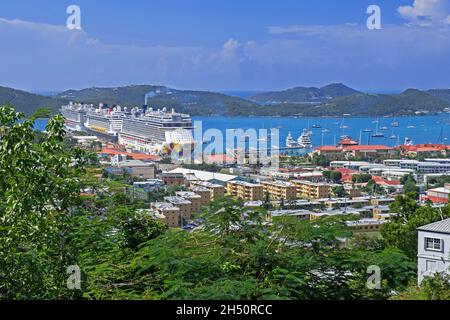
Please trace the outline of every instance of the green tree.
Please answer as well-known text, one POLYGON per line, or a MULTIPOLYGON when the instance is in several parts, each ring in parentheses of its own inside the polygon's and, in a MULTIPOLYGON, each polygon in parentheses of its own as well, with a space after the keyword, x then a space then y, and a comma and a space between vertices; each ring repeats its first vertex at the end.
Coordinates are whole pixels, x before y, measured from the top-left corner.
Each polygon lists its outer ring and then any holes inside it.
POLYGON ((15 111, 11 105, 0 106, 0 218, 1 222, 0 235, 0 298, 19 299, 52 298, 65 296, 63 283, 66 277, 66 267, 74 263, 66 251, 66 245, 69 221, 75 207, 80 204, 79 192, 81 188, 80 177, 84 172, 86 160, 82 151, 78 149, 65 149, 63 144, 64 134, 64 120, 60 115, 50 119, 46 128, 46 139, 40 143, 36 142, 33 130, 34 120, 19 121, 25 116, 15 111))
POLYGON ((332 188, 332 191, 335 196, 341 198, 347 197, 348 195, 347 191, 345 189, 342 185, 340 185, 332 188))

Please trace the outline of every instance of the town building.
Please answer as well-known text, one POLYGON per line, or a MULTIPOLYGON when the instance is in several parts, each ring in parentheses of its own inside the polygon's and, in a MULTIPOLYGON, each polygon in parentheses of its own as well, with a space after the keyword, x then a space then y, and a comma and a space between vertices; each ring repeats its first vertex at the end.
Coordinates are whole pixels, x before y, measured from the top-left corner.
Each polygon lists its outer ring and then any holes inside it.
POLYGON ((443 187, 430 189, 426 191, 427 197, 427 199, 434 203, 447 203, 449 202, 450 190, 450 184, 447 184, 443 187))
POLYGON ((191 202, 191 212, 193 213, 197 213, 201 212, 201 209, 203 205, 202 196, 201 196, 194 192, 180 191, 181 192, 176 192, 176 196, 179 197, 183 198, 191 202))
POLYGON ((309 181, 301 180, 294 180, 290 181, 297 187, 297 197, 301 198, 316 199, 329 198, 331 195, 332 185, 325 183, 318 183, 309 181))
POLYGON ((268 194, 269 198, 272 200, 291 200, 297 198, 297 186, 289 182, 283 181, 263 181, 262 183, 264 194, 268 194))
POLYGON ((196 186, 198 187, 192 187, 190 190, 201 197, 200 200, 200 206, 202 207, 208 205, 211 201, 212 197, 211 192, 211 190, 207 188, 196 186))
POLYGON ((204 181, 191 181, 190 183, 190 187, 193 188, 198 187, 202 187, 208 189, 210 192, 211 200, 216 200, 221 198, 224 197, 225 193, 225 189, 223 185, 217 184, 212 183, 204 181))
POLYGON ((450 219, 446 219, 441 221, 426 225, 418 228, 418 280, 419 286, 425 276, 431 276, 436 273, 449 273, 450 261, 450 219))
POLYGON ((171 203, 163 202, 154 202, 156 203, 151 203, 150 208, 154 210, 159 214, 165 217, 163 221, 165 222, 167 226, 174 228, 180 227, 181 225, 181 216, 180 209, 172 204, 171 203))
POLYGON ((181 173, 170 173, 166 172, 160 174, 160 178, 163 182, 164 184, 168 186, 172 186, 176 185, 177 186, 184 185, 185 183, 185 178, 183 174, 181 173))
POLYGON ((183 220, 190 220, 192 215, 192 202, 182 197, 176 196, 170 196, 164 198, 164 201, 173 205, 180 209, 180 213, 183 220))
POLYGON ((140 179, 155 179, 155 166, 151 163, 144 162, 140 160, 125 160, 119 162, 114 166, 106 168, 106 172, 113 174, 122 174, 127 173, 133 177, 136 177, 140 179))
POLYGON ((256 184, 243 181, 231 181, 227 183, 227 194, 231 196, 250 201, 259 201, 264 199, 263 185, 259 184, 256 184))

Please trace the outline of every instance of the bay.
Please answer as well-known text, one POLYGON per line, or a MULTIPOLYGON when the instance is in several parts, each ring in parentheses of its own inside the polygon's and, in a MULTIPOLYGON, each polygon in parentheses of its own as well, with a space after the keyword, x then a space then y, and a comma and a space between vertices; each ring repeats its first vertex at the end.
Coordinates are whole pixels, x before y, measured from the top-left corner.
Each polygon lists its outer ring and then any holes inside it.
MULTIPOLYGON (((335 145, 343 135, 348 135, 357 140, 361 140, 361 144, 368 145, 380 145, 396 146, 398 141, 402 144, 407 137, 416 144, 429 143, 447 143, 450 138, 450 118, 446 113, 438 115, 422 116, 391 118, 354 118, 350 117, 340 118, 280 118, 258 117, 193 117, 193 121, 202 121, 203 132, 209 129, 218 129, 225 135, 225 131, 231 129, 241 129, 245 130, 252 129, 279 129, 281 146, 285 146, 285 140, 290 131, 296 140, 305 128, 312 132, 313 147, 324 145, 335 145), (384 138, 373 138, 372 135, 376 132, 377 120, 379 132, 383 133, 384 138), (392 122, 398 122, 398 127, 391 127, 392 122), (362 132, 366 129, 371 129, 373 132, 362 132), (399 136, 395 139, 390 139, 391 135, 399 136), (323 129, 329 129, 328 133, 323 133, 323 129), (381 130, 382 127, 387 127, 387 130, 381 130), (312 128, 318 126, 321 128, 312 128)), ((34 128, 43 132, 48 121, 47 119, 37 119, 34 128)))

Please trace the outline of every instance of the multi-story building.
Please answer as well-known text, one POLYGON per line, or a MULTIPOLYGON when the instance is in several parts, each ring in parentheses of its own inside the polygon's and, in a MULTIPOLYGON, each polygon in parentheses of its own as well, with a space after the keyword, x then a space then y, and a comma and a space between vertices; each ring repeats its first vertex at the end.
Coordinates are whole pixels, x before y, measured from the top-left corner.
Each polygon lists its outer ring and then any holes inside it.
POLYGON ((259 184, 255 184, 243 181, 231 181, 227 183, 227 191, 228 195, 236 197, 244 200, 255 201, 264 200, 263 186, 259 184))
POLYGON ((179 185, 184 185, 185 183, 185 178, 183 174, 181 173, 162 173, 161 175, 160 173, 160 178, 164 183, 164 184, 168 186, 179 185))
POLYGON ((170 227, 176 228, 181 226, 181 218, 180 209, 172 204, 173 203, 161 202, 154 202, 156 203, 151 203, 150 208, 154 210, 159 214, 164 216, 165 218, 163 221, 170 227))
POLYGON ((357 233, 372 234, 370 233, 378 234, 380 230, 381 226, 387 222, 386 220, 382 220, 370 218, 365 218, 360 220, 352 221, 348 221, 346 222, 347 226, 351 228, 353 232, 357 233))
POLYGON ((165 201, 172 204, 172 205, 177 207, 180 211, 181 217, 185 220, 190 220, 192 215, 192 202, 182 197, 176 196, 171 196, 169 197, 165 197, 164 200, 165 201))
POLYGON ((302 180, 293 180, 292 182, 297 188, 297 197, 302 198, 314 199, 318 199, 329 198, 331 195, 332 185, 325 183, 318 183, 302 180))
POLYGON ((449 202, 450 190, 450 184, 446 184, 444 187, 436 188, 427 190, 427 199, 433 202, 434 203, 444 203, 444 204, 449 202))
POLYGON ((153 164, 148 163, 138 160, 125 160, 125 161, 118 162, 116 166, 107 168, 106 171, 113 174, 122 174, 126 172, 132 176, 142 179, 155 179, 155 168, 153 164))
POLYGON ((188 192, 182 191, 184 192, 176 192, 176 196, 179 197, 183 198, 191 202, 191 212, 193 213, 197 213, 201 212, 202 204, 202 197, 196 193, 194 192, 188 192))
POLYGON ((191 181, 190 184, 191 188, 198 187, 202 187, 207 189, 210 190, 211 194, 211 200, 216 200, 222 198, 225 194, 225 187, 219 184, 216 184, 204 181, 191 181))
POLYGON ((264 194, 268 194, 271 200, 280 200, 282 199, 287 200, 291 200, 297 198, 297 187, 293 184, 289 182, 283 181, 263 181, 262 183, 264 194))
POLYGON ((202 207, 208 205, 212 199, 211 192, 209 189, 202 187, 192 187, 191 190, 193 192, 201 197, 200 202, 200 206, 202 207))
POLYGON ((436 273, 450 273, 449 266, 450 268, 450 219, 444 220, 427 225, 418 228, 418 283, 420 284, 425 276, 431 276, 436 273))

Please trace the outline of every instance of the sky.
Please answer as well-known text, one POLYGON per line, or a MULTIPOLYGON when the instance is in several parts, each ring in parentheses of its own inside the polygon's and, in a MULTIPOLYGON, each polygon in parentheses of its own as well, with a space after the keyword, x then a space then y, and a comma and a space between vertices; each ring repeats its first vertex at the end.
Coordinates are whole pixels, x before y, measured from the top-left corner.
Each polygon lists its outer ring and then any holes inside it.
POLYGON ((31 91, 58 91, 91 87, 110 87, 135 84, 158 84, 175 88, 219 91, 244 90, 260 91, 285 89, 296 86, 320 86, 335 82, 341 82, 360 90, 376 92, 400 91, 409 88, 450 88, 450 0, 323 0, 319 1, 303 0, 73 0, 1 0, 0 8, 0 85, 31 91), (65 12, 69 5, 77 5, 81 11, 81 30, 70 30, 65 26, 69 15, 65 12), (381 30, 369 30, 365 24, 369 16, 366 9, 371 5, 378 5, 381 10, 381 30))

